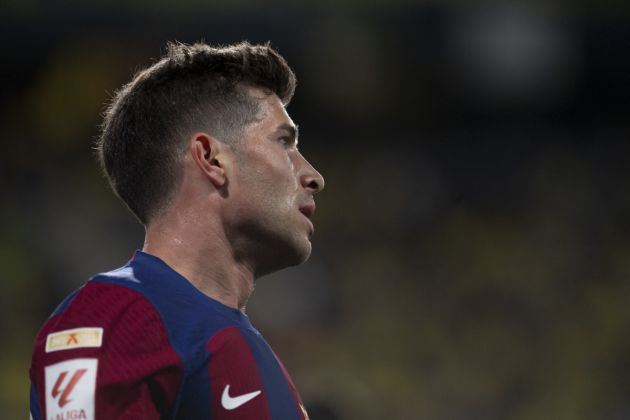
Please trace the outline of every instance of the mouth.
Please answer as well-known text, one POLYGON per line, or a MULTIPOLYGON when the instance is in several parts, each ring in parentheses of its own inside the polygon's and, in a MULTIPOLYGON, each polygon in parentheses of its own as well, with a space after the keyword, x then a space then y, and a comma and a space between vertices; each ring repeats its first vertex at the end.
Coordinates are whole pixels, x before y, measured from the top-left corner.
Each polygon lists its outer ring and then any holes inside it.
POLYGON ((316 207, 314 202, 310 202, 302 205, 299 207, 299 211, 309 219, 311 219, 315 211, 316 207))
POLYGON ((314 227, 311 218, 313 215, 315 211, 316 206, 315 206, 314 202, 310 202, 299 207, 299 211, 304 215, 307 220, 309 227, 309 237, 313 235, 314 231, 314 227))

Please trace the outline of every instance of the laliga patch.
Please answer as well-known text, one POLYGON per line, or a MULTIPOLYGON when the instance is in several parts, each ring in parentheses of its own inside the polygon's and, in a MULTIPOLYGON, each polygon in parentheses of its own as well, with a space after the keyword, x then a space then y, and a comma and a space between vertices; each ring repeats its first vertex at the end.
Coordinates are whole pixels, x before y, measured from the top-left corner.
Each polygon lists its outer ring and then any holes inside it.
POLYGON ((46 420, 94 420, 95 412, 95 398, 97 367, 98 359, 73 359, 45 367, 46 420))
POLYGON ((61 331, 49 334, 47 337, 45 349, 46 353, 62 350, 90 347, 101 347, 102 343, 103 328, 95 327, 88 327, 86 328, 79 328, 61 331))

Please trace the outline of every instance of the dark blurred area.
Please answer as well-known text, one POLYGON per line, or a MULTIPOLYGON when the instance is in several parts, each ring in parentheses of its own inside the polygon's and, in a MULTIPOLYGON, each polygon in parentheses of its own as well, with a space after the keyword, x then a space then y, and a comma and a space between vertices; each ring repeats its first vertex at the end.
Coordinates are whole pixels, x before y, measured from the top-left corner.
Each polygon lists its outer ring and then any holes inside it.
POLYGON ((515 419, 621 420, 630 418, 630 312, 630 197, 624 184, 630 180, 630 6, 617 2, 465 1, 270 1, 91 2, 27 1, 0 4, 0 32, 4 40, 0 108, 0 184, 4 192, 1 209, 0 274, 0 418, 26 418, 28 410, 28 371, 32 341, 40 325, 64 296, 94 274, 123 264, 142 243, 143 230, 110 191, 94 160, 93 145, 104 103, 135 71, 161 56, 167 40, 221 44, 247 39, 253 42, 271 41, 295 69, 300 83, 288 111, 301 128, 300 148, 325 177, 328 185, 318 198, 313 256, 307 264, 259 280, 247 312, 287 365, 314 419, 515 419))

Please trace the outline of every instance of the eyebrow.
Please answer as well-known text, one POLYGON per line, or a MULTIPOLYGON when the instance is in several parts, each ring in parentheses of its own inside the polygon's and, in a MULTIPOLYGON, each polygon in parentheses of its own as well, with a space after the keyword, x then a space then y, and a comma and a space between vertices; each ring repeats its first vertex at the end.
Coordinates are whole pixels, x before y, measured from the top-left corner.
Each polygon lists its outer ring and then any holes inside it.
POLYGON ((287 124, 289 123, 285 123, 280 125, 277 127, 277 130, 286 130, 293 139, 295 144, 297 144, 298 140, 299 133, 299 129, 297 125, 287 124))

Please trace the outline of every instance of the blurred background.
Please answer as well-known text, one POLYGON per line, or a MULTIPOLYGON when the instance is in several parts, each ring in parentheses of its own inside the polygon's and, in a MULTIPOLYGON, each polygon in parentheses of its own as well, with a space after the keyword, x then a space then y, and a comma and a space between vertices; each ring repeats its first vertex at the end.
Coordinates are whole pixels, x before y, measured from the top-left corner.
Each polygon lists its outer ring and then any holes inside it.
POLYGON ((104 102, 139 69, 161 56, 167 40, 217 43, 271 41, 295 69, 300 84, 288 111, 301 128, 300 149, 327 179, 327 189, 319 195, 313 255, 307 264, 261 279, 249 306, 249 315, 288 366, 314 420, 349 419, 515 419, 619 420, 630 418, 630 195, 626 184, 630 179, 630 9, 623 2, 372 0, 250 1, 47 1, 25 0, 0 4, 0 31, 3 41, 0 101, 0 238, 0 419, 26 418, 30 352, 35 333, 62 298, 94 273, 122 265, 142 243, 143 230, 109 189, 94 160, 93 143, 104 102))

